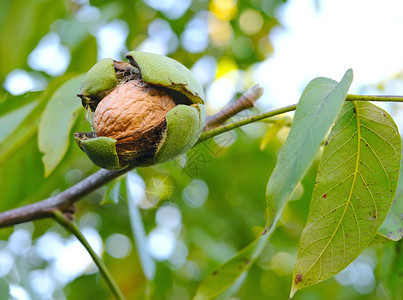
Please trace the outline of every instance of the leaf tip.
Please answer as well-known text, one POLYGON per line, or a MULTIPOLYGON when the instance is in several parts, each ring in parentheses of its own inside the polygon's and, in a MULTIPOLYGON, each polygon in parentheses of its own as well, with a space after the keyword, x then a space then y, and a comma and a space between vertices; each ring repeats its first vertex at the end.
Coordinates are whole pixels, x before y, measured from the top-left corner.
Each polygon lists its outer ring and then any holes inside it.
POLYGON ((43 155, 42 157, 42 161, 44 169, 44 178, 46 178, 52 173, 55 168, 56 167, 50 164, 52 163, 49 163, 47 158, 45 156, 47 155, 43 155))
POLYGON ((351 77, 352 79, 353 75, 353 70, 354 69, 350 68, 346 71, 345 76, 346 77, 351 77))
POLYGON ((297 291, 298 290, 297 286, 302 280, 303 275, 300 273, 299 273, 295 275, 294 279, 290 293, 289 299, 292 299, 294 295, 297 291))
POLYGON ((289 299, 292 299, 294 295, 297 291, 298 289, 293 285, 291 289, 289 299))

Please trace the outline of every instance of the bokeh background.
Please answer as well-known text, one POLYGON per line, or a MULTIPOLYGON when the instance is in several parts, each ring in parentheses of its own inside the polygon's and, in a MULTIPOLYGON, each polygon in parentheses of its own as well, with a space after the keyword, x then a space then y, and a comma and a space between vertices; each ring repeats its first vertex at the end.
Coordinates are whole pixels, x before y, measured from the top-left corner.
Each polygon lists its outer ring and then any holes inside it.
MULTIPOLYGON (((108 56, 121 61, 129 50, 139 50, 167 55, 180 61, 194 72, 206 90, 208 113, 215 113, 257 82, 266 90, 254 109, 235 116, 234 120, 262 111, 296 103, 305 85, 314 77, 324 76, 339 80, 346 69, 353 67, 355 75, 351 93, 403 95, 403 39, 403 3, 398 0, 379 1, 367 0, 301 0, 297 1, 263 0, 143 0, 129 1, 93 0, 0 0, 0 210, 3 211, 46 198, 67 188, 97 170, 70 138, 70 147, 58 167, 46 179, 38 145, 37 132, 39 120, 48 100, 63 82, 86 71, 99 60, 108 56)), ((265 218, 265 188, 279 151, 289 131, 284 127, 262 147, 262 139, 273 125, 262 121, 220 136, 197 147, 172 162, 137 170, 101 189, 79 202, 76 220, 85 235, 104 260, 128 299, 191 299, 203 279, 262 232, 265 218)), ((76 239, 51 220, 43 220, 0 230, 0 299, 113 299, 88 255, 76 239)), ((318 160, 305 177, 284 214, 279 227, 261 256, 245 278, 244 283, 231 297, 235 299, 288 299, 299 236, 305 224, 318 160)), ((370 247, 344 271, 332 279, 298 292, 294 299, 401 299, 402 243, 370 247)), ((401 104, 383 104, 402 130, 401 104)), ((82 108, 72 131, 89 130, 82 108)), ((79 101, 76 90, 71 90, 71 101, 79 101)))

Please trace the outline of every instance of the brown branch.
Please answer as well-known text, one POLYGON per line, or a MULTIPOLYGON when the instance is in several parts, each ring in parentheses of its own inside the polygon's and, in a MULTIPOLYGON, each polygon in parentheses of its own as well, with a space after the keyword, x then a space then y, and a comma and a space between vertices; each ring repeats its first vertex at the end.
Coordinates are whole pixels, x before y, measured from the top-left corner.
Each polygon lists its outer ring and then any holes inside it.
POLYGON ((261 97, 263 93, 263 89, 260 85, 256 84, 251 88, 244 94, 233 103, 229 106, 225 108, 221 111, 211 116, 206 116, 206 125, 204 131, 210 130, 214 128, 223 124, 227 120, 238 113, 244 110, 254 107, 255 102, 261 97))
POLYGON ((111 171, 104 169, 98 171, 62 192, 54 196, 38 202, 4 212, 0 214, 0 228, 48 217, 53 217, 53 212, 56 210, 60 210, 64 212, 70 212, 74 203, 112 180, 127 172, 129 168, 117 171, 111 171))
MULTIPOLYGON (((110 171, 103 168, 62 192, 56 195, 41 201, 14 209, 0 213, 0 228, 49 217, 53 217, 56 210, 60 210, 64 213, 74 213, 74 204, 85 196, 101 187, 116 178, 124 174, 134 168, 132 167, 117 171, 110 171)), ((221 112, 215 115, 207 117, 206 122, 206 127, 211 128, 220 124, 240 111, 253 107, 257 99, 261 96, 263 90, 260 86, 255 85, 235 102, 221 112)))

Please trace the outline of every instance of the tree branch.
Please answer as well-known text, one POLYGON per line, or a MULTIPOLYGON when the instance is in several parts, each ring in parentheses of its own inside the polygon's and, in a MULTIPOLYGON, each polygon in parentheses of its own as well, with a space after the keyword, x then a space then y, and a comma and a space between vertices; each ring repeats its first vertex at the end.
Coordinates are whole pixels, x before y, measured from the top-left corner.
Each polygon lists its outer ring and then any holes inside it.
POLYGON ((221 111, 211 116, 206 116, 206 121, 207 125, 205 126, 204 131, 207 131, 218 126, 223 124, 227 120, 231 117, 244 110, 254 107, 255 102, 263 95, 263 89, 260 85, 256 84, 245 93, 232 104, 221 111))
POLYGON ((0 214, 0 228, 26 222, 53 216, 55 210, 65 211, 69 211, 75 202, 109 182, 130 170, 129 168, 117 171, 111 171, 104 169, 102 169, 89 176, 66 190, 54 196, 38 202, 4 212, 0 214))
MULTIPOLYGON (((62 192, 54 196, 38 202, 0 213, 0 228, 40 219, 54 216, 55 211, 59 210, 65 213, 74 210, 73 206, 75 202, 81 199, 85 196, 120 176, 133 169, 135 167, 131 167, 117 171, 113 171, 102 169, 89 176, 81 181, 62 192)), ((256 85, 243 95, 235 102, 224 110, 226 113, 209 116, 206 120, 206 127, 210 127, 214 124, 220 124, 237 113, 253 106, 262 93, 262 88, 256 85)))
POLYGON ((251 123, 265 119, 271 117, 288 112, 295 110, 297 106, 296 104, 288 106, 282 108, 273 110, 268 112, 259 114, 251 117, 246 118, 237 122, 232 123, 224 125, 208 131, 204 132, 200 137, 196 145, 206 140, 215 136, 234 129, 251 123))
MULTIPOLYGON (((89 176, 78 183, 57 195, 35 203, 0 213, 0 228, 26 222, 54 216, 54 212, 58 210, 65 212, 71 211, 74 203, 107 183, 133 169, 132 167, 117 171, 111 171, 102 169, 89 176)), ((204 132, 200 138, 196 145, 208 139, 225 132, 244 125, 271 117, 290 111, 295 110, 297 106, 296 104, 253 116, 237 122, 217 127, 228 119, 241 111, 251 108, 257 100, 262 95, 263 89, 259 86, 254 86, 231 105, 220 112, 212 116, 208 116, 206 120, 206 128, 216 128, 204 132)), ((347 95, 346 101, 382 101, 403 102, 403 97, 395 96, 377 96, 347 95)))

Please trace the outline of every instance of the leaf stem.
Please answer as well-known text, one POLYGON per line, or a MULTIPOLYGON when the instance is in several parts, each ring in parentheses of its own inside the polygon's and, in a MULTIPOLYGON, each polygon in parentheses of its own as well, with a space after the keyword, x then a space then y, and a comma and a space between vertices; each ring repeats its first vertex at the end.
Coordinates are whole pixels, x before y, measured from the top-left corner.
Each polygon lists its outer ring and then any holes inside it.
POLYGON ((100 272, 109 287, 111 291, 115 296, 119 300, 123 300, 125 299, 123 295, 110 273, 106 266, 102 260, 95 252, 81 232, 76 224, 67 216, 59 210, 54 210, 53 215, 54 219, 61 225, 72 233, 80 242, 85 248, 88 252, 99 269, 100 272))
POLYGON ((282 108, 263 113, 250 117, 244 119, 240 121, 221 126, 217 128, 204 132, 200 137, 196 145, 208 139, 220 134, 248 124, 268 118, 274 116, 295 110, 298 104, 287 106, 282 108))
POLYGON ((254 107, 256 101, 263 95, 263 89, 259 84, 255 85, 237 99, 235 102, 221 110, 221 111, 211 116, 206 116, 206 125, 204 129, 206 131, 214 128, 222 124, 231 117, 244 110, 254 107))
MULTIPOLYGON (((287 106, 282 108, 273 110, 268 112, 259 114, 251 117, 246 118, 240 121, 224 125, 211 130, 209 130, 203 133, 196 144, 196 145, 208 139, 223 133, 245 125, 275 116, 281 114, 295 110, 298 104, 293 105, 287 106)), ((347 94, 345 101, 367 101, 390 102, 403 102, 403 96, 388 96, 366 95, 361 95, 347 94)))
POLYGON ((348 94, 346 98, 346 101, 368 101, 387 102, 403 102, 403 96, 388 96, 368 95, 360 95, 348 94))

